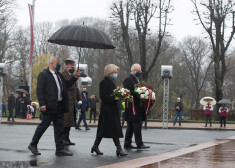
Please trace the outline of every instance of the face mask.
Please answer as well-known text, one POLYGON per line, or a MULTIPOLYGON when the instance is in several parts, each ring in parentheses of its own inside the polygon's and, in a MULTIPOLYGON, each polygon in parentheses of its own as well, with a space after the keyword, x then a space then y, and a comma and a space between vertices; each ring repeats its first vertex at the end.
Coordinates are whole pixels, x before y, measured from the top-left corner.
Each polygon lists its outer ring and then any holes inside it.
POLYGON ((136 72, 135 76, 136 75, 138 77, 140 77, 141 73, 142 72, 136 72))
POLYGON ((56 69, 58 72, 60 69, 61 65, 60 64, 56 64, 55 70, 56 69))
POLYGON ((116 79, 118 75, 117 73, 113 73, 115 74, 111 77, 114 79, 116 79))
POLYGON ((70 69, 69 68, 69 72, 72 74, 73 74, 75 70, 74 69, 74 68, 70 69))

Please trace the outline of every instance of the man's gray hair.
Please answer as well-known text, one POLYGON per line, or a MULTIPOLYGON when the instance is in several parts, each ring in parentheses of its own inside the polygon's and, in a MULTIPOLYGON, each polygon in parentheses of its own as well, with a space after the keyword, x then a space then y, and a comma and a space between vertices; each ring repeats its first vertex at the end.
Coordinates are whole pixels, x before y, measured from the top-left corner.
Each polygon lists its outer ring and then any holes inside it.
POLYGON ((48 60, 48 64, 49 64, 55 61, 55 59, 59 59, 54 56, 51 56, 48 60))
POLYGON ((136 63, 132 65, 131 68, 131 72, 137 69, 138 66, 142 67, 141 66, 141 65, 137 63, 136 63))

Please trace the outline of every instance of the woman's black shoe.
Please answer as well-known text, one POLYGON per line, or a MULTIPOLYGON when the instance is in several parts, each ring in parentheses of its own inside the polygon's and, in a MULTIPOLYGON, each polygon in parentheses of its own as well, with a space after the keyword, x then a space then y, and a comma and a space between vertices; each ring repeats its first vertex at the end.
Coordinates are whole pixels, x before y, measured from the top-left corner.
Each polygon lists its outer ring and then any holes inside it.
POLYGON ((91 153, 96 152, 97 155, 103 155, 103 154, 99 149, 98 147, 92 147, 91 149, 91 153))

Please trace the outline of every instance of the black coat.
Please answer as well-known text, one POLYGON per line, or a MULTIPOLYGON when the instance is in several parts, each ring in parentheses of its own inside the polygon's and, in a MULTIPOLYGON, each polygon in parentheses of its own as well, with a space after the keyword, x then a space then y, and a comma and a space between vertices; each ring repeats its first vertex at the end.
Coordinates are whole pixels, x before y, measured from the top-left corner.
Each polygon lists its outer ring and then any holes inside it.
POLYGON ((81 92, 82 101, 82 105, 81 103, 80 108, 81 112, 85 112, 89 109, 87 108, 90 108, 90 104, 88 94, 88 92, 85 92, 86 97, 84 96, 84 92, 81 92))
MULTIPOLYGON (((40 107, 45 105, 46 107, 46 113, 56 113, 57 111, 58 95, 58 91, 55 79, 54 79, 53 75, 48 68, 46 69, 45 69, 41 72, 40 73, 37 79, 37 94, 40 107)), ((71 86, 77 79, 73 75, 70 80, 65 80, 61 73, 58 72, 58 74, 62 82, 62 88, 63 86, 62 93, 62 107, 63 107, 62 111, 66 114, 69 110, 68 96, 67 87, 71 86)))
POLYGON ((8 98, 8 109, 11 109, 15 108, 16 102, 15 96, 11 94, 8 98))
POLYGON ((111 138, 119 138, 123 137, 123 135, 120 120, 120 116, 118 112, 117 103, 117 102, 113 96, 111 96, 112 93, 115 88, 116 90, 116 86, 114 83, 110 78, 106 77, 100 82, 99 89, 99 91, 101 102, 100 114, 99 119, 97 131, 97 135, 98 137, 111 138))
POLYGON ((125 79, 123 83, 123 87, 129 90, 130 90, 132 97, 133 95, 134 104, 136 113, 134 116, 132 109, 132 102, 128 102, 128 106, 126 101, 125 108, 125 120, 128 121, 144 121, 146 116, 145 113, 144 107, 142 106, 140 106, 140 101, 141 101, 137 93, 135 92, 134 91, 135 88, 134 85, 139 83, 138 82, 138 81, 134 75, 130 74, 130 76, 125 79))
POLYGON ((176 110, 177 111, 183 111, 183 104, 180 100, 180 102, 176 102, 174 106, 174 107, 176 110), (176 109, 176 107, 179 107, 181 109, 176 109))
POLYGON ((96 104, 99 100, 98 101, 97 97, 93 98, 89 98, 89 100, 91 111, 94 111, 95 113, 96 109, 96 104))

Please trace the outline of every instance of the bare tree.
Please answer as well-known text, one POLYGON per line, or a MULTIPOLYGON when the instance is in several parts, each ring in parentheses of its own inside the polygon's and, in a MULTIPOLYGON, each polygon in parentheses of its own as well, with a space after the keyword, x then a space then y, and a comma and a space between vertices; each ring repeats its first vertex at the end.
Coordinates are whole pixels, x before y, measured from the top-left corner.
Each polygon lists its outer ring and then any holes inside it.
POLYGON ((183 64, 184 68, 184 75, 181 75, 181 79, 183 82, 184 86, 186 86, 193 96, 195 107, 197 109, 199 108, 199 104, 200 96, 202 90, 205 84, 207 78, 208 72, 211 67, 212 62, 210 55, 210 50, 206 44, 206 42, 201 39, 197 37, 187 37, 180 45, 180 49, 181 51, 179 60, 179 64, 183 64))
POLYGON ((113 13, 112 17, 117 23, 117 29, 121 29, 121 33, 122 39, 125 45, 124 45, 127 53, 129 65, 130 66, 134 63, 133 55, 133 51, 131 50, 130 43, 131 39, 130 38, 131 20, 134 20, 135 29, 137 33, 139 62, 141 64, 142 68, 143 75, 142 76, 144 80, 147 80, 149 74, 155 64, 157 59, 161 52, 162 42, 164 38, 167 34, 166 28, 169 23, 169 19, 168 16, 172 8, 171 4, 171 0, 159 0, 157 4, 152 0, 131 0, 123 2, 122 0, 116 3, 113 3, 113 7, 111 9, 113 13), (150 31, 149 26, 150 22, 154 20, 154 18, 157 18, 158 24, 158 37, 157 42, 155 46, 155 51, 154 56, 149 66, 147 68, 147 63, 146 61, 149 56, 147 52, 146 45, 147 47, 146 41, 150 31))
POLYGON ((235 12, 233 9, 235 5, 235 2, 230 0, 204 0, 200 2, 197 0, 191 0, 194 5, 196 14, 198 18, 200 23, 206 32, 210 40, 213 51, 213 57, 215 77, 215 84, 216 100, 218 101, 223 98, 223 92, 222 88, 227 70, 226 63, 225 58, 226 60, 226 53, 228 50, 232 40, 235 32, 235 28, 234 17, 235 12))

